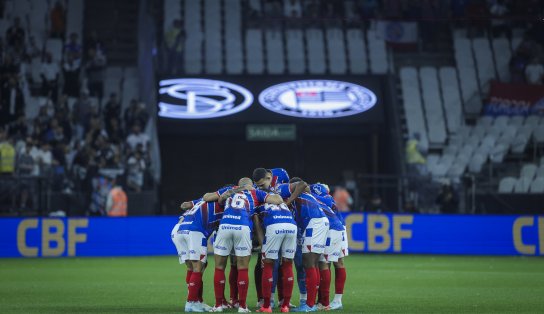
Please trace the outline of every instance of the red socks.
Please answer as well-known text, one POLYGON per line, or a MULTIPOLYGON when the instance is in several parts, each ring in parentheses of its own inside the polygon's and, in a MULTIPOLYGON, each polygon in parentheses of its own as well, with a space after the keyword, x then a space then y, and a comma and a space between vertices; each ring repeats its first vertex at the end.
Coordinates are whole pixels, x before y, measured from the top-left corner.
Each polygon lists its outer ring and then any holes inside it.
POLYGON ((191 270, 187 270, 187 272, 186 276, 185 281, 187 285, 188 286, 193 272, 191 270))
POLYGON ((320 298, 319 302, 324 306, 328 306, 329 304, 330 284, 331 280, 331 276, 330 269, 320 270, 320 287, 319 285, 320 298))
POLYGON ((238 269, 238 286, 239 300, 239 304, 241 308, 247 308, 246 301, 248 289, 249 278, 248 274, 248 270, 247 268, 245 269, 238 269))
POLYGON ((214 290, 216 302, 215 306, 217 307, 222 306, 224 296, 225 282, 225 273, 223 269, 220 269, 216 268, 214 274, 214 290))
POLYGON ((280 300, 284 299, 284 292, 283 281, 283 277, 282 266, 280 265, 277 272, 277 286, 278 296, 278 300, 280 300))
POLYGON ((254 273, 255 286, 257 295, 257 299, 259 300, 263 299, 263 291, 262 287, 263 281, 262 283, 263 269, 261 259, 259 258, 255 266, 254 273))
POLYGON ((273 282, 273 272, 274 264, 272 263, 264 263, 264 267, 262 271, 262 291, 264 302, 262 307, 266 308, 270 307, 271 293, 273 282))
POLYGON ((346 269, 344 268, 335 268, 335 293, 338 294, 343 294, 344 287, 346 279, 346 269))
POLYGON ((201 274, 200 287, 198 293, 198 300, 199 302, 203 302, 203 285, 202 276, 201 274))
POLYGON ((192 273, 188 286, 189 293, 188 291, 188 301, 191 302, 196 302, 198 301, 200 286, 201 288, 202 277, 202 273, 198 272, 192 272, 192 273))
POLYGON ((283 302, 282 306, 285 307, 285 306, 289 307, 291 297, 294 284, 294 278, 292 266, 292 262, 286 262, 284 260, 280 268, 281 272, 281 282, 278 278, 278 290, 279 288, 279 283, 282 282, 282 290, 283 302))
POLYGON ((317 291, 316 286, 317 288, 317 275, 315 266, 310 268, 306 268, 305 270, 306 274, 306 286, 308 295, 307 296, 307 302, 306 302, 309 307, 313 307, 315 304, 316 295, 317 291))
POLYGON ((238 271, 237 266, 233 266, 231 265, 229 276, 230 297, 231 302, 234 304, 238 301, 238 287, 237 283, 238 275, 238 271))

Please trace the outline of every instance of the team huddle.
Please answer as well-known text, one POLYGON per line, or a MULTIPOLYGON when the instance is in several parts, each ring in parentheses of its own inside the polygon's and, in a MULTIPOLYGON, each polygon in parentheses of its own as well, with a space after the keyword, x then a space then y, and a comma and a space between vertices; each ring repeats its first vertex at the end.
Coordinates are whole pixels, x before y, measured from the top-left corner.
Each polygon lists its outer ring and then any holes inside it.
POLYGON ((254 274, 258 300, 257 312, 272 312, 276 287, 281 312, 311 312, 319 310, 334 310, 342 308, 342 297, 346 276, 343 258, 349 254, 343 218, 338 212, 327 185, 319 183, 309 185, 298 177, 290 178, 283 168, 268 169, 258 168, 253 171, 253 179, 241 178, 236 186, 230 185, 209 193, 198 199, 180 204, 184 212, 170 234, 178 252, 180 264, 186 264, 188 294, 184 312, 220 312, 229 308, 238 308, 239 313, 250 312, 247 305, 249 282, 248 268, 252 250, 260 251, 254 274), (207 242, 214 235, 213 247, 215 264, 214 279, 215 306, 209 306, 203 302, 203 273, 207 264, 207 242), (300 305, 296 307, 290 303, 295 279, 292 265, 294 261, 300 297, 300 305), (229 275, 230 299, 225 298, 225 271, 229 256, 231 265, 229 275), (335 298, 330 303, 331 262, 335 269, 335 298))

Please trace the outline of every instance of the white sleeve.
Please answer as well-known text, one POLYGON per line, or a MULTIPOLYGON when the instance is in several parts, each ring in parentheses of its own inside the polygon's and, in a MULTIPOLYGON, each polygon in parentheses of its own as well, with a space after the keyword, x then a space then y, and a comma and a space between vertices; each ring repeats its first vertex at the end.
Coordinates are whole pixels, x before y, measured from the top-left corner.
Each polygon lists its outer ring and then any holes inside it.
POLYGON ((106 212, 109 213, 113 204, 113 199, 111 191, 108 194, 106 204, 106 212))

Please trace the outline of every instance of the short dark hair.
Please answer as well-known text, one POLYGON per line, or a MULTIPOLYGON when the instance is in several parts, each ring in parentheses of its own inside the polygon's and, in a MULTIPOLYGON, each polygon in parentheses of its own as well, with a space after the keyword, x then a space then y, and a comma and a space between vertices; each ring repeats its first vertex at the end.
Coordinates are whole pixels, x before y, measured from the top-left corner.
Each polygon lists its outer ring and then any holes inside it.
POLYGON ((266 177, 266 175, 268 172, 268 170, 264 168, 258 168, 254 169, 252 176, 254 182, 257 182, 266 177))
POLYGON ((289 181, 289 183, 294 183, 301 182, 302 180, 301 178, 297 177, 292 177, 289 181))

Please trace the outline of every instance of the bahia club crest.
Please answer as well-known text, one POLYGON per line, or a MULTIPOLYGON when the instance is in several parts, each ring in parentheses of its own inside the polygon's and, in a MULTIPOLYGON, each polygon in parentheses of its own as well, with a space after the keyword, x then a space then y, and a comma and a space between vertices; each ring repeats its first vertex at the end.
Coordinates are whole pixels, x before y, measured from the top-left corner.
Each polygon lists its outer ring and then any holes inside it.
POLYGON ((375 94, 367 88, 355 84, 333 80, 301 80, 278 84, 264 90, 259 96, 259 101, 262 106, 271 111, 284 115, 303 118, 335 118, 348 116, 358 114, 366 111, 372 108, 376 103, 377 99, 375 94))

